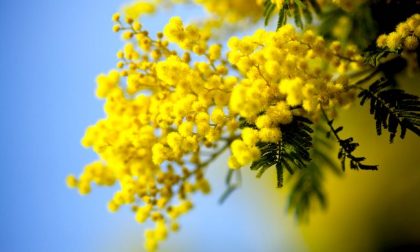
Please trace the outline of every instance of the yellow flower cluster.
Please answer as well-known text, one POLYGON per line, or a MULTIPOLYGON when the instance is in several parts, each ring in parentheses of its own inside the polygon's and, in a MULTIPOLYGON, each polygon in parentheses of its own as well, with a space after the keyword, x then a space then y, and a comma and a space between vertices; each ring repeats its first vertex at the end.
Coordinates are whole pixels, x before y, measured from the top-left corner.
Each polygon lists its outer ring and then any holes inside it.
POLYGON ((165 239, 171 230, 175 231, 179 229, 177 218, 190 210, 193 206, 189 196, 195 192, 210 193, 210 186, 203 174, 204 169, 224 150, 230 146, 231 134, 223 132, 234 132, 238 126, 225 109, 229 103, 230 91, 237 82, 237 77, 227 76, 228 70, 225 60, 221 59, 222 49, 220 44, 207 44, 208 36, 193 25, 184 27, 180 18, 172 18, 163 31, 152 38, 139 22, 135 21, 129 15, 122 23, 120 15, 116 14, 113 18, 117 27, 116 31, 122 31, 123 37, 127 42, 123 49, 117 53, 118 60, 117 68, 97 77, 97 96, 105 101, 106 117, 87 129, 82 145, 95 151, 101 159, 89 165, 78 178, 72 175, 67 178, 68 187, 77 188, 81 194, 89 194, 92 183, 102 186, 109 186, 117 182, 120 188, 108 204, 108 209, 113 213, 124 205, 130 205, 135 213, 135 219, 141 223, 151 220, 155 223, 155 228, 146 232, 145 248, 149 251, 156 250, 160 241, 165 239), (201 55, 204 60, 191 63, 191 54, 201 55), (215 153, 206 158, 201 152, 216 149, 215 153), (182 50, 176 51, 169 48, 178 45, 182 50))
POLYGON ((413 51, 417 49, 419 45, 420 33, 420 14, 415 14, 410 17, 404 22, 398 24, 395 31, 388 34, 383 34, 378 37, 377 42, 377 46, 381 48, 387 48, 393 51, 402 49, 404 50, 413 51))
MULTIPOLYGON (((175 4, 185 4, 191 1, 198 5, 202 6, 209 12, 217 17, 217 20, 222 19, 232 23, 240 20, 249 19, 256 21, 261 17, 263 0, 252 0, 248 1, 238 0, 222 0, 224 1, 216 0, 136 0, 130 4, 124 5, 123 10, 125 16, 133 19, 137 19, 141 16, 154 13, 160 5, 170 6, 175 4)), ((216 21, 214 18, 212 21, 216 21)))
POLYGON ((347 92, 348 80, 342 73, 358 68, 361 63, 361 56, 356 53, 356 49, 351 47, 343 49, 338 41, 328 46, 322 37, 315 35, 313 31, 308 30, 302 34, 297 33, 291 25, 285 25, 275 32, 268 32, 264 30, 258 30, 252 36, 248 36, 241 39, 234 37, 229 40, 228 45, 230 49, 228 60, 243 76, 239 84, 233 87, 232 94, 229 104, 230 112, 238 115, 252 125, 256 125, 256 129, 246 128, 242 130, 242 139, 232 142, 232 155, 229 160, 229 167, 234 168, 239 168, 259 158, 259 152, 256 146, 256 142, 278 142, 281 138, 281 133, 278 126, 292 122, 292 108, 298 108, 309 116, 318 116, 320 106, 327 107, 342 106, 352 101, 353 93, 347 92))
POLYGON ((194 0, 195 3, 202 5, 210 12, 215 14, 220 17, 225 19, 230 22, 234 22, 243 19, 250 18, 255 20, 261 18, 262 8, 262 0, 246 0, 248 1, 240 0, 222 0, 224 1, 216 0, 194 0))
POLYGON ((102 186, 112 186, 115 182, 115 177, 113 172, 101 162, 96 161, 90 164, 86 165, 82 175, 78 179, 73 175, 68 176, 66 181, 67 185, 71 188, 78 188, 80 194, 84 195, 88 194, 91 190, 91 183, 95 183, 102 186))
POLYGON ((158 0, 153 0, 155 1, 136 1, 126 5, 123 7, 123 11, 126 17, 130 18, 135 20, 144 15, 148 14, 152 14, 156 11, 156 7, 159 2, 158 0))
MULTIPOLYGON (((321 107, 330 108, 347 104, 353 100, 353 93, 347 89, 348 81, 344 73, 358 68, 362 58, 352 46, 344 48, 337 42, 329 44, 310 30, 300 34, 289 24, 274 32, 260 30, 241 39, 234 37, 229 40, 227 58, 223 56, 222 45, 209 43, 210 34, 193 25, 185 26, 180 18, 174 16, 161 32, 152 37, 132 15, 125 15, 124 22, 118 13, 112 17, 115 23, 113 30, 121 33, 126 44, 117 54, 118 62, 115 69, 97 77, 96 96, 105 100, 104 110, 107 116, 88 128, 81 142, 84 147, 93 149, 99 155, 99 160, 87 166, 79 178, 71 175, 67 178, 68 186, 79 190, 81 194, 89 193, 92 185, 109 186, 117 183, 119 188, 107 205, 110 212, 114 212, 124 205, 129 205, 135 213, 135 220, 141 223, 152 220, 156 227, 145 232, 145 249, 153 252, 170 232, 179 230, 178 218, 192 209, 191 195, 196 192, 210 193, 210 185, 204 176, 204 169, 229 147, 232 154, 227 164, 233 170, 247 165, 261 157, 257 142, 277 142, 283 137, 278 125, 291 123, 294 113, 316 118, 321 107), (239 128, 241 121, 246 121, 247 127, 239 128)), ((232 4, 242 5, 247 10, 244 1, 223 1, 232 4)), ((217 1, 205 1, 208 5, 217 1)))

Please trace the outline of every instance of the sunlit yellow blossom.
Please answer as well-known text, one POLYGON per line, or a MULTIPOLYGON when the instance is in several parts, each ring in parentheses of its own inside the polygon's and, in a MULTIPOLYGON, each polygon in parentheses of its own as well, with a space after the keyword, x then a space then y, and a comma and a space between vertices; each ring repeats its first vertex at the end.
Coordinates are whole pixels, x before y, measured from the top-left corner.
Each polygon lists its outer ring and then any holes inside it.
POLYGON ((227 19, 230 22, 232 22, 247 18, 259 18, 262 11, 262 5, 258 4, 258 0, 251 0, 247 1, 239 0, 226 0, 222 1, 218 0, 193 0, 198 4, 203 5, 207 10, 220 16, 227 19))
POLYGON ((419 43, 420 29, 420 14, 415 14, 404 21, 400 23, 396 26, 396 30, 388 34, 383 34, 378 37, 377 42, 377 46, 381 48, 387 48, 393 51, 400 49, 405 49, 411 51, 413 51, 417 49, 419 43))
MULTIPOLYGON (((126 45, 117 52, 117 68, 97 77, 96 96, 105 100, 104 109, 106 116, 88 128, 81 142, 84 147, 93 149, 98 154, 98 160, 87 165, 79 176, 69 176, 66 181, 68 186, 76 189, 83 195, 88 194, 94 186, 116 186, 116 191, 106 206, 110 212, 115 212, 128 205, 134 213, 134 219, 140 223, 153 222, 155 226, 145 232, 145 249, 149 251, 157 250, 161 242, 179 228, 178 219, 193 208, 192 195, 198 192, 206 194, 212 190, 204 172, 208 165, 226 150, 232 153, 227 162, 228 168, 237 169, 247 166, 261 157, 260 143, 278 143, 282 138, 281 127, 292 122, 294 116, 299 115, 316 118, 320 112, 320 105, 327 107, 347 104, 353 99, 346 90, 346 78, 341 72, 356 69, 361 58, 356 49, 350 46, 344 47, 338 42, 330 44, 311 30, 300 33, 290 24, 272 32, 261 29, 247 36, 231 38, 226 46, 212 41, 211 33, 196 25, 186 24, 178 17, 173 17, 156 36, 149 34, 138 19, 142 15, 154 11, 155 2, 136 1, 124 9, 124 20, 116 13, 113 18, 115 32, 121 32, 126 45)), ((209 10, 221 15, 228 10, 233 9, 226 17, 229 21, 260 15, 262 1, 224 1, 196 0, 209 10)), ((415 41, 407 36, 405 43, 412 47, 415 41)), ((275 1, 279 7, 284 1, 275 1)))
POLYGON ((155 4, 154 4, 150 2, 140 1, 136 1, 131 4, 124 6, 123 10, 126 17, 128 18, 135 19, 133 20, 138 19, 141 15, 154 13, 156 8, 155 4))

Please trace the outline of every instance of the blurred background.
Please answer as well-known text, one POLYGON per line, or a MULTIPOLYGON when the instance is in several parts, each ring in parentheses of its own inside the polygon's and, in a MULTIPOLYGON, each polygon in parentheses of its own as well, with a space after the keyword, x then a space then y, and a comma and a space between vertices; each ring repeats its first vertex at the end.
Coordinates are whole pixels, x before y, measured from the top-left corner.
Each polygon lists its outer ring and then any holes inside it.
MULTIPOLYGON (((0 251, 142 251, 144 226, 138 225, 129 211, 125 209, 116 214, 108 214, 106 203, 112 194, 112 189, 98 188, 85 198, 66 188, 64 181, 67 174, 80 172, 85 164, 95 159, 94 153, 81 147, 79 141, 86 127, 103 116, 102 103, 94 97, 95 75, 113 68, 116 62, 115 53, 123 45, 118 36, 111 31, 111 16, 123 3, 107 0, 76 0, 72 1, 54 0, 18 1, 0 1, 0 99, 1 113, 0 132, 1 136, 0 217, 0 251)), ((388 251, 417 250, 420 244, 420 146, 418 138, 409 132, 406 141, 397 140, 389 146, 387 136, 377 138, 373 121, 365 109, 355 106, 341 115, 338 123, 345 125, 345 133, 354 136, 361 145, 359 152, 368 158, 369 162, 381 165, 378 172, 347 171, 345 176, 337 177, 330 174, 325 178, 329 205, 326 211, 314 211, 306 223, 299 223, 286 209, 287 190, 277 189, 274 171, 270 171, 259 180, 249 169, 244 169, 242 186, 222 206, 216 202, 225 189, 224 178, 226 171, 224 156, 207 171, 213 188, 211 196, 195 196, 196 209, 181 219, 182 231, 172 235, 162 247, 162 251, 388 251)), ((161 13, 156 17, 145 20, 145 27, 151 31, 159 31, 173 13, 190 19, 202 14, 181 6, 170 13, 161 13)), ((407 77, 407 88, 419 96, 418 77, 407 77)))

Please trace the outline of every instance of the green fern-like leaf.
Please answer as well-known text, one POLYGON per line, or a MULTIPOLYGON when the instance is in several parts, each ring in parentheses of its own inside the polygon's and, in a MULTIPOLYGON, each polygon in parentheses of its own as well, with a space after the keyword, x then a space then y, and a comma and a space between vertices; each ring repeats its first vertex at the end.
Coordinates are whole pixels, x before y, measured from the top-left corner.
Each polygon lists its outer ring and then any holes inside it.
POLYGON ((375 67, 379 65, 382 59, 386 58, 388 55, 392 54, 399 55, 401 54, 401 50, 393 51, 388 50, 390 49, 384 48, 377 48, 375 45, 374 47, 370 47, 366 49, 363 56, 364 56, 364 62, 368 64, 375 67))
POLYGON ((266 0, 264 3, 264 18, 265 18, 264 22, 266 26, 268 25, 270 18, 272 14, 275 9, 276 5, 271 2, 271 0, 266 0))
POLYGON ((305 169, 302 170, 297 173, 294 180, 289 197, 288 207, 289 211, 293 211, 298 219, 307 219, 309 211, 311 210, 313 206, 317 204, 324 208, 326 207, 327 203, 323 185, 324 181, 324 175, 327 167, 337 174, 341 174, 340 170, 334 161, 331 159, 330 154, 334 148, 332 142, 324 137, 328 131, 324 126, 319 123, 314 127, 313 140, 313 146, 310 153, 312 159, 305 169))
POLYGON ((326 134, 328 139, 332 134, 336 139, 340 146, 339 152, 338 154, 338 158, 341 162, 342 169, 345 171, 347 160, 349 160, 350 166, 351 169, 372 170, 377 170, 379 166, 375 165, 368 165, 361 163, 367 158, 363 157, 356 157, 353 153, 359 145, 359 144, 353 141, 355 140, 351 137, 343 139, 338 134, 343 130, 342 126, 336 128, 333 126, 334 120, 330 120, 326 114, 324 110, 322 110, 323 115, 326 120, 329 127, 331 131, 326 134))
POLYGON ((368 89, 360 88, 361 90, 359 97, 361 99, 360 103, 362 106, 368 101, 370 101, 370 114, 374 115, 376 126, 377 134, 381 136, 383 129, 387 130, 390 134, 390 142, 393 142, 399 127, 400 131, 400 138, 403 139, 405 137, 407 129, 419 136, 420 134, 420 102, 418 97, 414 95, 408 94, 404 91, 393 87, 393 83, 385 78, 381 78, 373 83, 368 89))
POLYGON ((297 170, 304 169, 309 161, 311 160, 309 151, 312 146, 312 139, 311 134, 313 131, 310 126, 312 122, 304 117, 298 116, 294 116, 292 123, 285 125, 281 125, 279 126, 282 133, 282 140, 277 143, 268 143, 262 142, 258 143, 261 153, 261 158, 251 164, 251 169, 257 171, 257 177, 260 177, 269 167, 275 167, 277 174, 277 187, 283 187, 283 172, 285 168, 291 175, 297 170))
MULTIPOLYGON (((287 23, 289 17, 293 17, 296 25, 303 30, 304 25, 312 23, 313 18, 312 16, 313 12, 318 14, 321 12, 320 7, 315 0, 285 0, 282 7, 278 12, 277 27, 278 28, 282 26, 287 23)), ((270 19, 273 14, 274 10, 276 9, 276 5, 269 0, 265 0, 264 5, 264 11, 265 25, 268 25, 270 19)))
POLYGON ((226 200, 241 184, 241 175, 240 170, 228 170, 225 181, 226 187, 225 191, 224 192, 219 199, 219 203, 222 204, 226 201, 226 200), (235 183, 233 180, 233 176, 235 172, 236 174, 236 179, 235 183))

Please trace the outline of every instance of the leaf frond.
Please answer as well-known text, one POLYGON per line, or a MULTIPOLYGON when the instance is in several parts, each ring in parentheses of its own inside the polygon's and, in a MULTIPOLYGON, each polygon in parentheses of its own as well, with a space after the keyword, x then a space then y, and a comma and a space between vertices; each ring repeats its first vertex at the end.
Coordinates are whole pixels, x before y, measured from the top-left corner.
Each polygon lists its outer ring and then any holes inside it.
POLYGON ((325 134, 329 131, 320 122, 314 127, 313 140, 313 146, 311 150, 311 161, 306 168, 300 171, 296 176, 289 195, 288 207, 289 211, 293 211, 296 217, 300 220, 307 220, 311 209, 317 204, 323 208, 327 207, 327 202, 323 185, 324 185, 324 180, 325 168, 328 168, 336 174, 341 174, 342 172, 333 160, 331 159, 330 154, 334 147, 331 140, 325 139, 325 134))
POLYGON ((390 137, 390 142, 392 143, 399 129, 401 140, 405 137, 407 129, 411 131, 418 136, 420 135, 420 102, 417 96, 409 94, 402 90, 393 87, 394 85, 388 78, 381 78, 377 80, 366 89, 362 88, 358 96, 361 99, 359 104, 363 106, 367 101, 370 105, 370 114, 374 115, 377 134, 381 135, 383 130, 389 131, 390 137))
MULTIPOLYGON (((277 29, 286 24, 289 17, 293 17, 295 22, 296 26, 302 29, 304 28, 305 24, 311 24, 313 19, 313 13, 319 14, 321 13, 321 9, 318 3, 314 0, 285 0, 282 7, 278 11, 277 25, 277 29)), ((264 9, 263 13, 265 26, 266 24, 267 26, 273 14, 273 13, 277 8, 275 4, 270 1, 272 0, 265 0, 264 5, 264 9)))
POLYGON ((336 129, 333 125, 334 120, 330 120, 326 114, 324 110, 322 110, 323 115, 326 120, 331 132, 326 136, 333 135, 339 144, 340 148, 338 154, 338 158, 341 162, 342 169, 344 172, 346 168, 347 160, 348 160, 350 164, 350 168, 357 170, 359 169, 364 170, 377 170, 379 166, 375 165, 368 165, 361 163, 367 158, 363 157, 356 157, 353 153, 359 145, 357 142, 354 142, 354 139, 351 137, 343 139, 338 135, 343 129, 342 125, 336 129))
POLYGON ((235 190, 239 188, 242 182, 240 170, 228 170, 225 181, 226 187, 225 191, 223 193, 220 197, 218 202, 220 203, 218 204, 223 204, 227 199, 235 190), (236 173, 236 180, 234 183, 233 181, 234 173, 236 173))
POLYGON ((260 159, 252 163, 250 169, 258 171, 257 176, 261 176, 268 168, 275 166, 277 174, 277 187, 283 187, 283 174, 285 169, 291 174, 298 170, 304 169, 311 160, 309 151, 312 146, 312 135, 313 129, 309 126, 313 123, 308 119, 300 116, 294 116, 293 120, 290 124, 284 125, 280 125, 279 127, 282 133, 282 139, 277 143, 271 143, 261 142, 257 144, 261 152, 261 156, 260 159))

